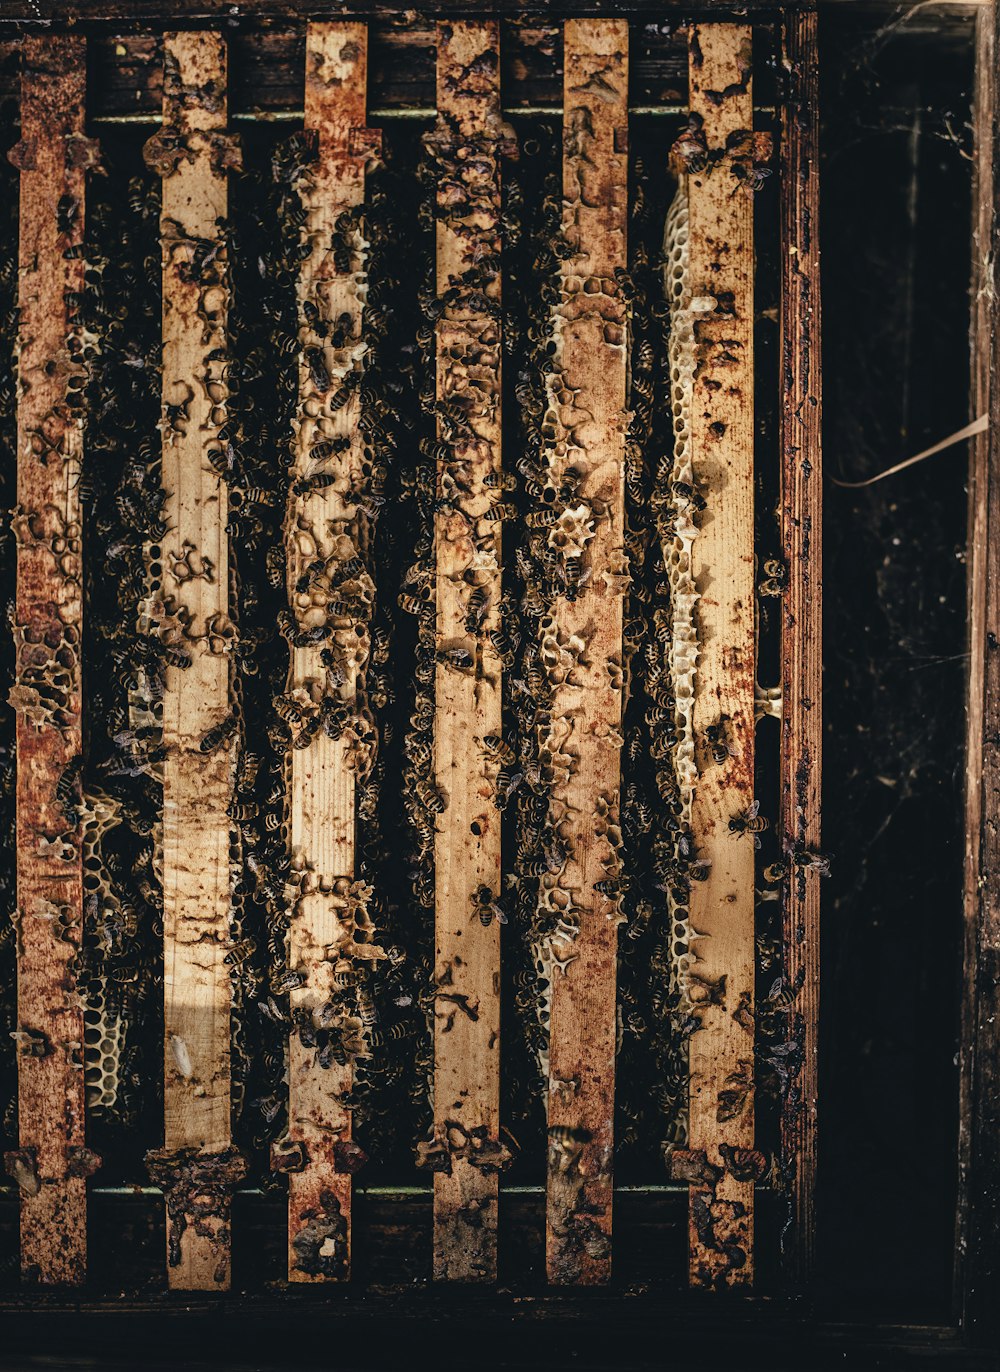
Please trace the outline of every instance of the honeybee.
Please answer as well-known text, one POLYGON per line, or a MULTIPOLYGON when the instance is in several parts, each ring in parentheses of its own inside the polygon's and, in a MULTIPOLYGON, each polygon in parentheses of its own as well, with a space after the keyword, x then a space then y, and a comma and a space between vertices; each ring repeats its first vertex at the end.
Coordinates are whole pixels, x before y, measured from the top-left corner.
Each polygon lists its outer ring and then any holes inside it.
POLYGON ((199 748, 202 753, 209 754, 213 753, 232 737, 238 726, 238 720, 235 712, 231 711, 220 723, 206 733, 199 744, 199 748))
POLYGON ((760 840, 758 836, 768 828, 769 821, 765 818, 759 816, 759 801, 755 800, 746 810, 739 812, 730 818, 728 826, 730 832, 737 835, 748 834, 753 836, 755 848, 761 848, 760 840))
POLYGON ((726 741, 726 732, 727 716, 722 716, 717 723, 706 727, 705 732, 705 738, 709 745, 713 761, 718 765, 723 765, 728 759, 730 755, 730 749, 726 741))

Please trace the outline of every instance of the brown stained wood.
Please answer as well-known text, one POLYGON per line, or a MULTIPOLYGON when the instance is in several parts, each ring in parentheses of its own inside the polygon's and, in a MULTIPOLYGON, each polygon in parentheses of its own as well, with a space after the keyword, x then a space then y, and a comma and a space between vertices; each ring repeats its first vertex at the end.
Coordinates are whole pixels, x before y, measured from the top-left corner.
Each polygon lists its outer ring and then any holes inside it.
POLYGON ((753 298, 753 201, 740 175, 752 155, 751 32, 744 24, 702 24, 690 28, 690 113, 706 143, 707 166, 693 141, 689 171, 689 270, 694 326, 695 369, 691 410, 691 444, 695 487, 706 503, 693 546, 692 572, 697 589, 698 662, 692 715, 699 773, 692 806, 692 832, 697 858, 708 863, 706 880, 692 882, 690 908, 694 964, 689 974, 689 995, 700 1025, 690 1038, 689 1148, 721 1172, 714 1184, 693 1183, 690 1210, 690 1280, 696 1287, 748 1284, 753 1278, 753 1183, 725 1151, 754 1149, 752 1005, 754 997, 754 840, 749 832, 732 832, 731 823, 743 824, 754 799, 755 612, 753 468, 754 436, 753 298), (705 731, 723 722, 730 755, 722 765, 714 762, 705 731))
POLYGON ((292 870, 299 885, 288 936, 289 968, 304 979, 289 997, 297 1026, 289 1040, 289 1143, 302 1145, 304 1165, 289 1175, 288 1279, 299 1282, 350 1275, 351 1170, 338 1164, 351 1137, 351 1115, 339 1098, 353 1086, 353 1058, 363 1050, 364 1032, 356 1000, 348 1004, 336 989, 345 982, 361 990, 381 951, 371 941, 365 888, 355 881, 355 791, 374 761, 366 732, 371 723, 358 694, 370 651, 369 623, 375 586, 365 569, 348 569, 368 552, 367 518, 356 499, 363 493, 365 453, 357 389, 366 350, 361 335, 366 246, 360 212, 364 202, 365 166, 373 147, 366 118, 367 33, 364 24, 310 24, 306 52, 306 129, 316 134, 316 156, 304 169, 299 186, 307 216, 302 239, 308 250, 299 275, 301 362, 293 464, 285 533, 292 644, 287 694, 292 742, 287 758, 288 820, 292 870), (332 1030, 342 1046, 341 1062, 325 1057, 315 1030, 332 1030), (320 710, 332 707, 349 716, 338 733, 322 726, 320 710), (335 343, 330 326, 339 319, 346 337, 335 343), (331 484, 310 485, 317 475, 331 484), (339 1007, 331 1024, 328 1006, 339 1007), (314 630, 326 637, 309 643, 314 630))
POLYGON ((782 1104, 783 1175, 790 1190, 792 1226, 783 1240, 789 1276, 799 1283, 806 1281, 813 1265, 817 1136, 820 918, 820 841, 822 724, 822 556, 821 347, 819 236, 819 77, 816 12, 789 13, 784 24, 784 66, 789 78, 783 114, 781 169, 781 343, 782 539, 788 578, 782 613, 781 852, 790 869, 782 891, 784 983, 794 1000, 788 1012, 787 1037, 802 1052, 789 1055, 789 1062, 802 1061, 782 1104))
POLYGON ((616 1025, 616 969, 620 904, 616 884, 620 870, 619 792, 622 737, 622 625, 627 572, 624 549, 624 450, 627 359, 626 309, 615 271, 626 268, 628 27, 625 21, 579 20, 566 23, 564 34, 563 236, 571 253, 562 261, 560 299, 555 312, 556 355, 547 388, 554 439, 547 455, 550 484, 559 490, 570 470, 580 474, 577 494, 562 510, 551 541, 570 570, 567 581, 581 583, 575 599, 560 598, 542 627, 542 656, 551 684, 552 820, 568 854, 556 884, 569 898, 562 915, 576 935, 562 947, 552 979, 550 1009, 546 1247, 548 1280, 560 1284, 608 1282, 611 1270, 612 1180, 616 1025))
POLYGON ((437 291, 446 303, 436 329, 438 437, 444 448, 438 462, 438 494, 449 502, 435 517, 437 667, 435 672, 434 783, 440 808, 435 837, 434 1135, 448 1166, 434 1176, 434 1274, 438 1280, 487 1281, 496 1277, 499 1141, 500 980, 500 925, 478 914, 501 894, 501 815, 494 802, 498 762, 483 739, 501 734, 501 664, 492 635, 500 629, 501 563, 500 524, 487 518, 495 496, 483 481, 500 470, 501 335, 495 308, 500 298, 500 271, 487 267, 480 287, 461 279, 474 265, 499 257, 500 144, 510 136, 500 120, 499 31, 495 22, 460 23, 438 27, 437 86, 438 125, 426 141, 437 175, 437 291), (478 588, 485 596, 483 614, 470 625, 471 597, 478 588))
MULTIPOLYGON (((236 5, 230 0, 6 0, 0 19, 0 32, 4 23, 95 22, 111 19, 168 23, 192 23, 201 20, 274 20, 310 16, 317 8, 314 0, 244 0, 236 5)), ((539 0, 526 7, 522 0, 494 0, 489 10, 493 15, 540 18, 580 14, 615 16, 621 12, 621 0, 539 0)), ((384 0, 342 0, 338 11, 345 17, 380 19, 398 23, 412 13, 384 0)), ((673 0, 631 0, 628 11, 662 21, 665 12, 685 19, 687 11, 673 0)), ((471 12, 468 0, 437 0, 430 12, 443 18, 459 18, 471 12)), ((744 0, 741 9, 772 15, 775 6, 770 0, 744 0)), ((707 11, 732 12, 732 0, 707 0, 702 7, 707 11)), ((875 10, 888 7, 888 0, 869 0, 875 10)), ((826 0, 830 4, 841 4, 844 0, 826 0)))
MULTIPOLYGON (((290 28, 234 29, 229 39, 229 116, 242 118, 256 112, 266 117, 303 109, 305 24, 290 28)), ((386 111, 421 109, 432 119, 435 105, 435 30, 432 18, 408 11, 405 22, 382 21, 369 24, 368 107, 386 111)), ((161 36, 150 32, 103 33, 91 37, 89 117, 100 119, 159 113, 161 103, 161 36)), ((558 22, 526 21, 522 17, 503 21, 500 64, 505 102, 510 106, 559 106, 562 98, 562 32, 558 22)), ((656 22, 643 26, 633 38, 632 103, 642 106, 683 103, 687 87, 687 52, 679 15, 672 23, 656 22)), ((5 74, 0 50, 0 97, 5 93, 5 74)))
POLYGON ((243 1170, 230 1133, 230 975, 225 960, 230 933, 232 824, 229 818, 236 741, 231 732, 211 751, 201 748, 206 735, 224 725, 230 714, 230 653, 232 646, 227 487, 210 462, 211 447, 225 418, 225 357, 229 275, 218 221, 227 211, 227 169, 237 158, 226 130, 225 44, 217 34, 169 33, 164 38, 164 129, 146 145, 146 161, 163 178, 161 228, 163 262, 162 481, 165 494, 161 597, 152 617, 166 656, 163 704, 164 1148, 148 1157, 151 1175, 165 1188, 168 1214, 168 1280, 173 1289, 224 1289, 230 1284, 229 1192, 243 1170))
POLYGON ((1000 1268, 1000 915, 1000 824, 1000 650, 1000 481, 997 440, 1000 429, 1000 332, 994 274, 1000 240, 996 159, 998 145, 995 60, 1000 43, 997 12, 982 11, 976 22, 975 157, 971 339, 972 415, 990 414, 989 431, 973 440, 970 453, 968 547, 969 665, 966 746, 966 845, 964 875, 964 983, 961 1014, 959 1173, 956 1258, 956 1309, 967 1339, 978 1346, 995 1347, 1000 1333, 1000 1307, 997 1296, 1000 1268))
POLYGON ((17 1046, 19 1149, 6 1155, 6 1167, 21 1189, 21 1273, 43 1283, 80 1284, 86 1277, 86 1177, 91 1167, 85 1147, 84 1010, 75 993, 75 962, 80 949, 83 913, 81 834, 75 807, 80 805, 82 584, 79 481, 83 451, 84 342, 67 294, 84 290, 84 260, 65 256, 83 242, 86 169, 96 163, 96 147, 84 137, 86 45, 82 38, 25 38, 21 90, 21 139, 10 155, 20 172, 19 296, 16 543, 15 680, 9 696, 16 715, 17 1046), (69 785, 61 801, 59 780, 69 772, 69 785))

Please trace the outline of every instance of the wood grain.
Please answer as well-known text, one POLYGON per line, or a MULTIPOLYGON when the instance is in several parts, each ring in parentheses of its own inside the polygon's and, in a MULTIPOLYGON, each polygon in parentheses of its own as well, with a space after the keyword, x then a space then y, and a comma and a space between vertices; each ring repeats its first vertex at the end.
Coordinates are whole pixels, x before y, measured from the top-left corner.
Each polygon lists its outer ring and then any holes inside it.
POLYGON ((695 372, 690 420, 694 485, 705 502, 693 548, 693 577, 698 590, 698 662, 692 711, 699 772, 692 807, 692 832, 697 857, 708 864, 706 879, 692 884, 690 914, 695 962, 689 974, 689 997, 700 1024, 690 1039, 690 1149, 720 1173, 712 1185, 692 1184, 690 1216, 690 1280, 696 1287, 748 1284, 753 1276, 753 1182, 739 1179, 724 1150, 754 1148, 752 1007, 754 995, 754 844, 751 834, 729 829, 754 804, 755 603, 754 530, 753 200, 740 176, 753 126, 749 27, 737 24, 703 24, 690 28, 690 112, 705 140, 708 165, 692 160, 689 176, 689 268, 694 324, 695 372), (705 732, 722 721, 730 754, 723 764, 714 763, 705 732))
POLYGON ((501 894, 501 815, 495 804, 497 763, 483 739, 501 733, 501 664, 492 635, 500 629, 501 525, 487 518, 495 497, 483 481, 501 467, 501 341, 497 307, 500 297, 500 272, 487 270, 479 287, 466 276, 470 269, 499 255, 500 147, 499 26, 494 22, 462 22, 438 26, 437 95, 439 122, 427 145, 437 172, 437 291, 445 306, 436 327, 438 426, 438 492, 444 506, 435 517, 437 667, 435 673, 434 780, 440 811, 435 837, 434 1134, 448 1165, 434 1175, 434 1272, 437 1279, 486 1282, 496 1277, 500 1054, 500 927, 496 918, 484 923, 477 910, 501 894), (477 587, 485 596, 483 615, 469 630, 470 601, 477 587))
POLYGON ((307 216, 303 229, 304 256, 299 278, 301 361, 291 486, 285 528, 288 591, 294 632, 306 638, 314 631, 326 635, 314 644, 292 641, 287 697, 295 707, 287 772, 290 859, 299 884, 289 932, 289 968, 303 979, 289 996, 296 1025, 289 1040, 289 1141, 303 1145, 305 1166, 289 1175, 289 1280, 300 1282, 349 1276, 352 1176, 340 1163, 351 1137, 351 1116, 341 1099, 352 1086, 354 1057, 363 1050, 363 1028, 354 1000, 337 997, 338 984, 356 985, 381 952, 370 941, 364 894, 355 883, 355 786, 367 771, 358 693, 370 652, 369 625, 374 588, 363 562, 368 543, 367 518, 355 500, 363 492, 365 453, 357 388, 366 348, 361 336, 366 248, 359 211, 364 203, 366 161, 371 150, 366 127, 367 31, 363 24, 310 24, 306 43, 306 129, 316 136, 316 160, 304 170, 299 186, 307 216), (337 1060, 326 1057, 316 1032, 325 1026, 341 1043, 337 1060), (319 728, 321 708, 344 711, 343 729, 319 728), (343 335, 337 339, 331 326, 339 319, 343 335), (362 566, 349 574, 344 569, 361 558, 362 566), (315 476, 329 484, 312 488, 315 476))
POLYGON ((985 9, 976 16, 976 74, 974 120, 973 253, 971 329, 971 415, 990 414, 990 428, 970 444, 968 540, 968 636, 969 658, 966 740, 963 984, 961 1020, 959 1163, 955 1277, 955 1309, 969 1343, 994 1348, 1000 1335, 1000 1318, 996 1297, 1000 1268, 1000 1035, 1000 910, 997 893, 1000 876, 1000 670, 1000 480, 997 439, 1000 428, 1000 334, 994 278, 1000 235, 996 198, 998 138, 995 61, 1000 42, 997 11, 985 9))
POLYGON ((7 1169, 21 1188, 21 1273, 43 1283, 80 1284, 86 1277, 86 1174, 91 1169, 85 1147, 84 1033, 83 1008, 75 992, 75 963, 81 945, 83 910, 79 779, 60 801, 59 780, 81 757, 82 544, 79 482, 83 452, 82 340, 69 293, 83 292, 85 262, 66 255, 83 242, 86 166, 96 160, 96 149, 84 136, 86 43, 74 37, 24 39, 21 90, 21 140, 10 156, 20 173, 19 297, 16 544, 15 681, 9 698, 16 715, 17 1044, 19 1149, 6 1156, 7 1169))
POLYGON ((782 472, 781 528, 787 583, 782 609, 781 850, 789 871, 782 888, 783 972, 785 987, 794 999, 788 1012, 787 1041, 797 1046, 787 1061, 802 1062, 786 1093, 782 1110, 783 1175, 790 1190, 792 1222, 784 1241, 786 1273, 796 1285, 807 1282, 814 1258, 818 1088, 818 1032, 820 981, 820 867, 817 863, 821 839, 822 679, 822 456, 820 264, 819 259, 819 87, 818 22, 816 12, 789 13, 784 20, 784 66, 789 78, 783 111, 781 165, 781 324, 780 365, 782 472))
POLYGON ((232 823, 229 818, 236 742, 231 736, 210 752, 200 745, 230 714, 230 653, 232 646, 227 488, 208 458, 225 416, 225 355, 229 273, 219 221, 227 212, 227 170, 235 156, 226 134, 226 49, 218 34, 168 33, 164 40, 163 132, 146 145, 146 162, 162 176, 163 325, 161 430, 165 533, 157 629, 167 655, 163 704, 164 1150, 150 1157, 151 1169, 166 1191, 169 1223, 168 1280, 173 1289, 224 1289, 230 1284, 229 1188, 240 1164, 232 1155, 230 1116, 230 975, 225 960, 230 931, 232 823))
POLYGON ((615 272, 627 267, 628 24, 624 21, 573 20, 564 27, 563 234, 570 254, 562 260, 560 299, 555 311, 555 358, 548 384, 553 441, 547 455, 549 484, 558 491, 571 471, 580 476, 575 496, 562 503, 552 542, 567 565, 577 563, 577 595, 558 599, 543 626, 542 656, 551 684, 552 820, 567 855, 555 882, 570 898, 562 917, 575 932, 553 971, 550 1007, 546 1245, 548 1278, 553 1283, 599 1284, 610 1280, 616 1024, 616 973, 620 899, 619 787, 622 738, 622 625, 627 572, 624 548, 624 452, 627 361, 626 308, 615 272))

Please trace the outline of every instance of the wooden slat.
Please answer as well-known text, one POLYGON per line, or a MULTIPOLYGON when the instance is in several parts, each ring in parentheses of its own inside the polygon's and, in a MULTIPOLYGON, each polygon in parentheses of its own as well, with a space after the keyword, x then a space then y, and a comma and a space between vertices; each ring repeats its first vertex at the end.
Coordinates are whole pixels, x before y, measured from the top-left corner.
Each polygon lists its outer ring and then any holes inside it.
POLYGON ((705 24, 690 29, 690 113, 707 148, 707 166, 693 137, 689 165, 689 272, 694 322, 695 373, 691 417, 691 444, 695 487, 705 503, 693 547, 692 575, 699 592, 697 615, 699 656, 692 713, 699 773, 692 804, 692 834, 697 857, 708 864, 706 879, 691 884, 690 919, 695 963, 689 975, 689 994, 700 1025, 690 1039, 690 1151, 705 1155, 707 1180, 692 1183, 690 1213, 690 1279, 694 1285, 748 1284, 753 1275, 753 1182, 740 1179, 744 1163, 728 1161, 723 1149, 754 1149, 752 1005, 754 994, 754 845, 752 835, 730 830, 754 804, 754 536, 753 200, 738 172, 747 168, 752 125, 749 27, 733 24, 705 24), (706 732, 722 723, 730 752, 724 763, 714 763, 706 732))
POLYGON ((289 969, 303 979, 289 996, 295 1022, 289 1045, 289 1141, 303 1146, 304 1166, 289 1175, 289 1279, 302 1282, 349 1276, 351 1178, 344 1147, 351 1139, 351 1115, 339 1098, 352 1087, 354 1055, 361 1050, 363 1031, 355 997, 339 995, 337 985, 363 977, 374 947, 354 941, 368 925, 364 899, 355 887, 355 788, 362 761, 354 727, 320 728, 320 710, 332 707, 356 716, 358 683, 367 662, 373 585, 366 571, 344 568, 367 553, 367 516, 347 496, 362 496, 364 451, 357 382, 364 354, 361 332, 365 246, 360 223, 336 225, 341 216, 363 205, 365 190, 367 34, 364 24, 310 24, 306 56, 306 128, 317 136, 316 159, 305 171, 300 187, 307 216, 302 235, 309 250, 299 274, 301 364, 292 479, 285 530, 287 573, 293 633, 288 691, 293 744, 287 760, 290 857, 300 885, 289 933, 289 969), (323 1051, 324 1028, 340 1040, 336 1058, 323 1051), (334 320, 343 325, 343 338, 333 334, 334 320))
POLYGON ((441 808, 435 838, 435 922, 434 1129, 448 1166, 434 1176, 434 1273, 439 1280, 482 1281, 495 1279, 499 1135, 500 929, 496 919, 484 923, 476 913, 476 893, 485 887, 493 901, 501 892, 501 815, 494 805, 497 765, 483 738, 501 733, 501 664, 492 635, 500 628, 500 524, 485 518, 495 498, 483 480, 500 469, 500 275, 491 264, 499 254, 500 172, 499 24, 465 22, 438 26, 437 77, 438 127, 427 141, 438 175, 437 290, 446 303, 436 327, 439 459, 438 491, 445 503, 435 517, 437 667, 435 674, 434 781, 441 808), (484 613, 469 627, 472 596, 477 588, 484 593, 484 613), (482 263, 481 282, 461 278, 482 263))
POLYGON ((970 444, 968 542, 969 664, 966 739, 963 989, 961 1015, 959 1166, 956 1247, 956 1312, 971 1343, 995 1347, 1000 1333, 997 1293, 1000 1276, 1000 1147, 1000 1004, 1000 918, 997 893, 1000 876, 1000 827, 997 822, 1000 787, 1000 665, 994 645, 1000 634, 1000 485, 997 436, 1000 431, 1000 331, 994 273, 1000 239, 996 206, 998 132, 996 94, 997 11, 983 8, 976 16, 976 75, 974 121, 973 254, 971 330, 971 405, 973 417, 989 413, 990 428, 970 444))
POLYGON ((819 220, 819 87, 816 12, 789 13, 784 22, 784 67, 788 74, 787 100, 783 110, 781 170, 781 341, 782 525, 783 553, 788 573, 782 620, 783 698, 781 768, 781 850, 790 869, 782 890, 783 972, 787 992, 795 997, 788 1015, 788 1040, 797 1046, 787 1061, 801 1064, 782 1105, 783 1177, 791 1190, 792 1222, 783 1240, 788 1275, 803 1283, 811 1271, 814 1247, 814 1198, 817 1139, 820 898, 820 836, 822 721, 822 499, 819 220))
POLYGON ((82 1283, 86 1273, 86 1173, 82 1006, 76 997, 74 965, 82 935, 82 870, 78 780, 63 793, 59 784, 81 757, 81 645, 82 627, 81 516, 78 486, 83 450, 81 341, 70 294, 83 291, 85 263, 66 254, 83 243, 85 173, 97 150, 84 138, 86 46, 82 38, 25 38, 21 92, 21 139, 11 157, 20 170, 19 398, 17 416, 17 578, 15 608, 16 678, 10 699, 16 713, 16 790, 18 939, 17 1028, 19 1151, 7 1155, 7 1169, 19 1183, 21 1199, 21 1263, 24 1276, 50 1283, 82 1283))
POLYGON ((164 1148, 148 1157, 152 1177, 165 1188, 168 1216, 168 1279, 174 1289, 228 1288, 230 1267, 230 1189, 243 1171, 242 1161, 230 1144, 230 977, 226 957, 231 903, 230 846, 235 841, 227 811, 232 793, 235 738, 227 737, 212 750, 201 748, 209 732, 219 730, 230 715, 230 582, 227 487, 208 459, 226 411, 224 377, 229 274, 219 221, 227 211, 227 170, 235 154, 226 134, 226 47, 218 34, 168 33, 164 40, 163 131, 146 145, 147 162, 162 176, 163 328, 162 377, 162 482, 165 493, 161 599, 156 626, 166 657, 163 721, 164 1085, 164 1148))
POLYGON ((559 598, 543 631, 542 658, 549 665, 551 686, 552 820, 567 852, 557 885, 571 897, 563 919, 578 930, 552 978, 550 1008, 546 1245, 548 1278, 554 1283, 599 1283, 609 1281, 611 1265, 612 1183, 620 849, 618 826, 622 713, 622 636, 625 577, 624 528, 624 446, 627 361, 625 305, 615 271, 626 268, 628 25, 625 21, 577 20, 564 28, 564 91, 563 232, 570 254, 563 261, 554 335, 557 349, 547 387, 554 440, 547 454, 549 484, 558 492, 578 478, 577 490, 561 503, 551 546, 562 547, 570 584, 581 584, 575 599, 559 598))

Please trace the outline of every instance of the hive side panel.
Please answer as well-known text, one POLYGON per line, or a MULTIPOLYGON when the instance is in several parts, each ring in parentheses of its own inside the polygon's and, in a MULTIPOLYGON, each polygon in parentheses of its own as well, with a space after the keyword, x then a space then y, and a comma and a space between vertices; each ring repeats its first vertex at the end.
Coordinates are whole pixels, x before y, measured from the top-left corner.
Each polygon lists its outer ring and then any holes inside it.
POLYGON ((294 1024, 289 1044, 289 1142, 301 1146, 299 1169, 289 1174, 289 1280, 300 1282, 346 1277, 350 1271, 351 1116, 341 1099, 352 1087, 354 1058, 364 1049, 356 992, 379 952, 371 941, 365 894, 355 871, 356 787, 373 765, 368 720, 359 716, 358 693, 370 654, 370 625, 374 588, 366 563, 370 533, 362 506, 364 449, 358 391, 366 349, 361 337, 366 251, 361 214, 365 192, 367 31, 364 24, 311 24, 307 31, 305 128, 316 139, 315 160, 304 166, 299 187, 306 213, 299 283, 300 382, 285 538, 292 655, 284 708, 292 739, 287 764, 290 858, 296 890, 289 932, 289 969, 297 982, 289 995, 294 1024))
POLYGON ((227 213, 227 171, 236 153, 226 134, 226 69, 224 44, 216 33, 168 33, 164 39, 163 130, 146 145, 146 162, 162 176, 162 466, 164 535, 160 600, 153 612, 166 663, 163 704, 164 1106, 164 1148, 148 1156, 151 1175, 164 1188, 168 1215, 168 1280, 177 1289, 225 1289, 230 1274, 229 1195, 244 1166, 230 1144, 230 975, 225 960, 230 932, 232 823, 229 817, 236 743, 230 692, 231 617, 227 486, 209 460, 225 417, 225 354, 229 282, 225 244, 219 222, 227 213))
POLYGON ((689 265, 694 344, 691 444, 695 490, 705 503, 693 547, 693 579, 698 591, 698 659, 692 718, 698 771, 692 807, 692 838, 705 878, 692 884, 690 910, 694 962, 688 975, 688 993, 698 1025, 690 1040, 690 1151, 704 1167, 703 1179, 692 1182, 690 1209, 690 1279, 695 1286, 747 1284, 753 1276, 753 1183, 744 1154, 754 1148, 753 1060, 754 936, 754 701, 755 691, 753 257, 753 202, 743 175, 752 161, 751 30, 740 24, 693 25, 690 32, 689 265), (729 749, 723 761, 715 761, 708 741, 721 727, 729 749))
POLYGON ((976 414, 990 413, 989 431, 973 445, 970 471, 969 578, 970 647, 967 756, 964 979, 962 1014, 963 1055, 961 1076, 962 1130, 959 1139, 959 1312, 969 1342, 995 1348, 1000 1330, 996 1293, 1000 1267, 1000 1207, 996 1182, 1000 1172, 1000 1059, 998 989, 1000 982, 1000 913, 997 896, 1000 867, 997 814, 1000 803, 1000 663, 993 647, 1000 636, 1000 479, 997 436, 1000 431, 1000 353, 994 273, 1000 239, 996 200, 998 135, 995 81, 1000 18, 996 12, 977 15, 975 232, 972 383, 976 414))
POLYGON ((439 123, 426 142, 437 177, 436 282, 442 311, 436 326, 437 470, 439 509, 435 516, 436 642, 433 809, 439 809, 435 838, 434 1133, 446 1166, 434 1176, 434 1275, 439 1279, 486 1282, 496 1277, 497 1169, 499 1160, 500 926, 488 911, 501 892, 501 815, 495 804, 497 761, 484 740, 501 736, 501 663, 494 636, 500 630, 501 523, 489 517, 497 494, 486 482, 501 469, 501 342, 499 313, 500 109, 498 23, 459 23, 438 25, 437 80, 439 123))
POLYGON ((812 1268, 817 1135, 820 896, 820 836, 822 717, 822 500, 819 224, 819 87, 816 12, 790 13, 784 21, 784 65, 789 80, 783 113, 781 171, 781 343, 782 535, 787 584, 782 613, 781 848, 788 870, 782 890, 784 984, 794 998, 788 1012, 787 1041, 796 1045, 801 1066, 786 1092, 782 1112, 782 1146, 785 1182, 791 1189, 793 1223, 785 1244, 787 1270, 796 1281, 804 1281, 812 1268))
POLYGON ((84 263, 78 251, 83 239, 86 167, 96 160, 96 149, 84 137, 86 46, 82 38, 25 38, 21 90, 21 140, 11 155, 21 172, 20 199, 16 545, 15 680, 10 699, 16 715, 17 938, 17 1033, 19 1149, 6 1156, 7 1170, 19 1184, 21 1201, 21 1263, 24 1276, 47 1283, 78 1284, 86 1277, 86 1176, 93 1161, 86 1152, 82 1006, 75 995, 75 966, 82 934, 82 876, 80 820, 82 576, 79 483, 83 450, 83 342, 71 299, 84 289, 84 263))
POLYGON ((563 867, 551 884, 564 894, 560 911, 569 935, 553 951, 550 1015, 546 1243, 548 1277, 554 1283, 602 1283, 610 1279, 616 1019, 616 972, 620 899, 619 789, 623 702, 622 635, 627 570, 624 547, 624 455, 627 360, 625 305, 616 272, 626 270, 628 26, 624 21, 578 20, 564 25, 563 233, 566 246, 554 332, 556 352, 548 384, 548 484, 561 495, 550 543, 566 564, 570 593, 558 599, 542 628, 542 659, 552 686, 549 738, 553 826, 562 842, 563 867))

